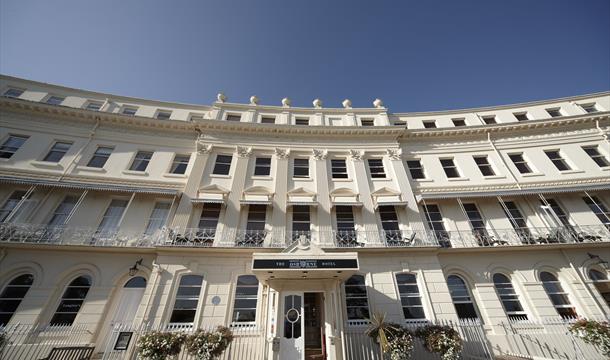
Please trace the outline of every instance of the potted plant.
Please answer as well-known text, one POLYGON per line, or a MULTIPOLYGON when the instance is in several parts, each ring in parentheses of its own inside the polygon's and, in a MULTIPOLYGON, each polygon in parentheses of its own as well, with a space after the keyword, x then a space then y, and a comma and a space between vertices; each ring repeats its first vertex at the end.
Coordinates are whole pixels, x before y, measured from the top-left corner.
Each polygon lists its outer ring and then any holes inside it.
POLYGON ((210 360, 218 358, 223 353, 233 340, 233 332, 228 328, 223 326, 219 326, 213 331, 208 331, 200 329, 187 337, 186 342, 186 346, 187 352, 198 360, 210 360))
POLYGON ((380 346, 380 358, 383 359, 385 354, 389 354, 391 360, 405 360, 409 359, 413 348, 413 338, 410 332, 406 329, 397 324, 386 321, 386 314, 375 313, 370 320, 370 325, 366 332, 367 335, 375 340, 380 346))
POLYGON ((144 334, 138 339, 137 346, 137 350, 140 358, 147 360, 165 360, 180 354, 182 343, 185 341, 186 335, 181 332, 171 332, 151 331, 144 334))
POLYGON ((422 340, 426 349, 430 352, 436 353, 440 355, 441 359, 446 360, 455 360, 459 359, 463 346, 462 340, 459 334, 456 330, 448 326, 428 325, 420 328, 416 331, 416 336, 422 340))
POLYGON ((581 339, 586 343, 596 346, 601 350, 606 357, 610 358, 610 325, 606 321, 601 322, 583 319, 580 319, 570 326, 570 332, 581 339))

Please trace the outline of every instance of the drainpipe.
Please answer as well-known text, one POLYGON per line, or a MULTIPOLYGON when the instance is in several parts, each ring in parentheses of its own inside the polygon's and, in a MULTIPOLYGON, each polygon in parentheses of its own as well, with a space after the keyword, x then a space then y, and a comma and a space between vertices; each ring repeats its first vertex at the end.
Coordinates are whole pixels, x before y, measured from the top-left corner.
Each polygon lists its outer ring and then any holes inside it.
POLYGON ((85 144, 81 147, 73 158, 69 165, 66 168, 59 178, 58 177, 57 181, 61 181, 66 175, 68 172, 80 158, 80 156, 84 149, 89 145, 92 140, 94 136, 96 131, 100 124, 100 120, 99 116, 96 116, 96 122, 93 128, 90 130, 88 138, 85 144))

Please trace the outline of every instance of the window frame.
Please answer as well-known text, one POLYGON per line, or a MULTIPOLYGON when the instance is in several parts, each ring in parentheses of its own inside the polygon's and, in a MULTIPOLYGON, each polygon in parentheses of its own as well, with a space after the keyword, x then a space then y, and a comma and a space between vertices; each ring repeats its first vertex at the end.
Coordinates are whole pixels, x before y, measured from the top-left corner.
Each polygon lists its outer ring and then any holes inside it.
POLYGON ((113 146, 97 145, 97 146, 94 152, 90 158, 86 165, 86 167, 103 169, 105 165, 114 151, 115 148, 113 146), (104 158, 104 160, 101 166, 92 166, 93 161, 97 158, 104 158), (98 154, 99 149, 109 149, 109 154, 108 152, 107 156, 104 154, 98 154))
POLYGON ((563 113, 561 109, 561 107, 556 107, 552 108, 546 108, 545 110, 547 113, 551 118, 555 118, 564 116, 563 113))
POLYGON ((241 122, 242 118, 242 114, 234 113, 226 113, 224 119, 225 121, 234 122, 241 122))
POLYGON ((294 125, 299 126, 309 126, 310 124, 310 118, 308 117, 295 117, 294 125))
POLYGON ((220 176, 230 176, 231 172, 232 165, 233 159, 233 155, 231 154, 221 153, 216 154, 216 155, 214 163, 211 174, 213 175, 220 176), (223 167, 227 166, 227 170, 226 173, 222 172, 223 173, 216 172, 220 170, 217 169, 218 166, 223 167), (230 159, 228 163, 224 162, 220 162, 219 164, 219 161, 221 157, 225 157, 230 159))
POLYGON ((136 116, 137 113, 140 107, 128 105, 124 105, 121 107, 120 114, 127 116, 136 116), (133 114, 129 112, 133 111, 133 114))
POLYGON ((171 110, 162 109, 158 109, 155 114, 154 118, 160 120, 170 120, 173 113, 173 111, 171 110))
POLYGON ((492 274, 492 282, 498 298, 502 304, 505 313, 508 318, 514 320, 528 320, 528 314, 522 304, 520 295, 517 291, 510 276, 508 276, 501 272, 496 272, 492 274), (516 303, 521 309, 516 311, 508 310, 506 302, 516 303), (496 282, 496 275, 503 276, 508 282, 496 282), (512 292, 503 294, 500 289, 512 289, 512 292), (502 285, 499 289, 498 285, 502 285))
POLYGON ((510 159, 513 165, 521 175, 526 174, 530 174, 534 173, 534 169, 530 166, 529 162, 525 157, 523 152, 519 152, 521 153, 507 153, 508 158, 510 159), (516 161, 513 157, 513 156, 518 157, 516 156, 520 157, 520 161, 516 161), (523 172, 521 167, 522 167, 524 167, 523 170, 528 170, 523 172))
POLYGON ((146 173, 146 172, 154 154, 154 151, 143 150, 140 150, 136 151, 133 157, 130 165, 128 169, 130 171, 142 173, 146 173), (150 154, 150 157, 147 159, 141 158, 143 159, 138 159, 138 155, 142 155, 140 154, 150 154), (146 166, 142 170, 138 170, 139 166, 140 168, 140 163, 143 163, 144 161, 146 162, 146 166))
POLYGON ((360 121, 360 125, 363 127, 371 127, 375 126, 375 119, 373 118, 361 118, 360 121))
POLYGON ((493 125, 498 124, 496 115, 488 115, 484 116, 481 116, 481 118, 484 124, 489 125, 493 125))
POLYGON ((271 176, 272 160, 272 156, 256 156, 254 162, 254 166, 253 177, 267 177, 271 176), (266 163, 268 160, 268 164, 266 163))
MULTIPOLYGON (((455 273, 450 273, 446 279, 446 283, 449 289, 450 298, 455 309, 457 315, 459 319, 481 319, 478 308, 474 298, 474 293, 472 292, 472 288, 465 278, 461 274, 455 273), (467 293, 468 301, 462 301, 456 302, 453 295, 452 295, 449 283, 449 277, 455 277, 461 280, 467 293), (455 305, 457 304, 469 304, 473 307, 473 311, 476 317, 460 317, 458 309, 455 305)), ((465 296, 460 296, 461 299, 465 296)))
POLYGON ((44 156, 41 161, 46 162, 58 164, 61 162, 70 150, 74 144, 74 143, 69 141, 63 140, 55 140, 44 156), (55 161, 52 160, 48 160, 54 152, 55 153, 60 153, 64 150, 56 150, 55 147, 59 144, 63 144, 67 145, 67 147, 63 153, 60 158, 55 161))
POLYGON ((349 179, 349 173, 347 163, 347 159, 345 158, 332 158, 334 159, 330 159, 331 164, 331 179, 335 180, 340 179, 349 179), (335 162, 339 162, 339 161, 343 162, 343 165, 339 166, 334 164, 335 162), (345 171, 338 171, 338 169, 343 169, 344 167, 345 171))
POLYGON ((572 166, 570 165, 568 161, 563 155, 562 151, 559 149, 544 149, 543 151, 547 157, 553 164, 558 171, 562 172, 569 171, 573 170, 572 166))
POLYGON ((457 179, 462 178, 462 175, 459 169, 456 164, 455 159, 454 157, 442 157, 438 159, 440 163, 445 175, 447 179, 457 179), (443 163, 445 161, 451 161, 451 165, 449 166, 443 163), (449 174, 449 172, 453 172, 452 171, 456 172, 453 174, 449 174))
POLYGON ((382 157, 374 157, 376 158, 371 158, 367 159, 367 165, 371 179, 387 179, 387 175, 385 171, 385 167, 384 160, 382 157), (371 165, 371 161, 376 162, 379 164, 371 165))
MULTIPOLYGON (((189 272, 183 272, 176 275, 177 280, 171 301, 172 305, 167 316, 166 324, 171 325, 176 324, 185 325, 189 324, 195 329, 198 325, 201 312, 205 306, 205 304, 202 305, 203 295, 205 294, 207 283, 205 273, 189 272), (180 284, 184 276, 201 276, 201 283, 199 293, 197 296, 197 302, 196 304, 192 322, 171 322, 173 314, 176 309, 176 302, 179 300, 193 300, 193 296, 189 297, 185 295, 179 297, 178 293, 180 288, 180 284)), ((196 287, 196 285, 183 285, 189 287, 196 287)))
POLYGON ((294 159, 293 157, 292 172, 292 177, 298 179, 306 179, 310 178, 310 158, 308 157, 295 157, 294 159), (296 168, 302 169, 306 169, 307 175, 297 175, 295 169, 298 169, 296 168), (302 161, 307 163, 307 167, 305 167, 301 165, 297 166, 297 160, 302 161))
POLYGON ((277 119, 277 116, 273 115, 261 115, 260 117, 260 121, 258 121, 262 124, 275 124, 277 119))
POLYGON ((490 177, 497 176, 496 172, 494 168, 494 167, 489 160, 489 156, 485 154, 481 154, 483 155, 473 155, 473 160, 475 163, 480 172, 483 177, 490 177), (491 172, 490 174, 485 174, 484 168, 491 172), (476 160, 483 159, 485 163, 480 163, 476 160))
POLYGON ((247 326, 250 325, 254 326, 257 322, 259 318, 259 299, 261 295, 262 288, 260 282, 255 275, 251 274, 238 274, 235 279, 235 285, 233 293, 232 305, 230 313, 231 315, 231 325, 247 326), (254 320, 248 321, 240 321, 235 319, 235 313, 236 309, 253 309, 251 308, 236 307, 236 302, 241 299, 248 300, 254 299, 256 301, 256 305, 254 309, 254 320), (239 285, 239 279, 245 276, 251 276, 255 278, 257 282, 256 289, 257 287, 257 291, 255 295, 242 296, 238 296, 237 292, 239 287, 254 288, 254 285, 239 285))
POLYGON ((90 111, 94 111, 98 112, 101 111, 102 106, 103 108, 104 103, 99 101, 93 100, 88 100, 84 103, 83 108, 84 109, 90 111), (91 105, 99 105, 99 107, 95 108, 91 108, 90 109, 91 105))
POLYGON ((421 158, 414 158, 412 159, 407 159, 405 163, 409 172, 409 174, 413 180, 419 180, 426 179, 426 174, 425 169, 423 165, 422 160, 421 158), (416 162, 420 166, 418 167, 413 167, 413 168, 408 164, 411 162, 416 162), (414 176, 413 171, 420 171, 421 173, 421 177, 417 176, 418 177, 414 176))
POLYGON ((343 297, 343 302, 345 314, 345 318, 348 326, 359 325, 363 323, 368 322, 367 318, 371 316, 371 311, 369 295, 369 287, 367 283, 367 275, 359 273, 355 273, 347 279, 342 283, 343 297), (366 306, 368 314, 368 317, 356 318, 350 318, 349 315, 348 308, 364 308, 364 305, 358 305, 352 306, 348 305, 348 299, 366 299, 366 306), (348 287, 364 286, 366 293, 364 296, 354 296, 348 297, 347 286, 348 287), (355 276, 360 277, 363 279, 362 285, 347 285, 348 281, 355 276))
POLYGON ((185 175, 188 169, 189 164, 191 159, 191 154, 189 154, 175 153, 169 168, 168 171, 169 174, 178 175, 185 175), (183 165, 184 167, 184 171, 182 172, 176 172, 177 168, 178 169, 183 165), (178 158, 185 158, 181 160, 183 161, 179 161, 178 158), (186 159, 186 161, 183 160, 186 159))
POLYGON ((465 119, 466 118, 452 118, 451 120, 453 124, 454 127, 463 127, 467 126, 465 119))
POLYGON ((437 128, 436 120, 424 120, 423 119, 422 124, 425 130, 426 129, 433 129, 437 128))
POLYGON ((13 311, 6 311, 0 312, 0 317, 3 314, 10 314, 6 320, 6 322, 3 326, 0 320, 0 327, 6 327, 10 323, 12 319, 19 311, 19 309, 23 301, 34 284, 36 280, 36 277, 33 272, 22 271, 13 275, 7 280, 9 280, 0 290, 0 302, 5 301, 18 301, 17 305, 13 311), (6 291, 9 287, 18 288, 27 288, 21 297, 4 297, 6 291), (11 284, 23 276, 30 276, 32 279, 30 285, 16 284, 11 284))
POLYGON ((3 97, 17 99, 21 97, 26 90, 26 89, 15 87, 10 86, 6 88, 2 94, 3 97), (12 91, 19 92, 19 95, 9 95, 8 93, 12 91))
POLYGON ((521 112, 514 112, 513 115, 518 122, 520 122, 532 120, 531 116, 530 116, 528 111, 523 111, 521 112))
POLYGON ((544 289, 545 293, 555 309, 558 315, 564 319, 568 318, 578 317, 578 312, 576 308, 572 303, 572 300, 569 292, 565 290, 562 282, 559 278, 554 272, 543 270, 538 275, 538 280, 542 285, 544 289), (559 295, 563 297, 567 300, 567 304, 556 304, 551 295, 559 295), (561 291, 549 292, 549 289, 545 285, 545 283, 556 283, 561 291), (542 275, 546 273, 550 275, 556 280, 550 281, 546 281, 542 280, 542 275), (572 309, 573 315, 566 314, 562 314, 559 309, 572 309))
POLYGON ((144 230, 144 235, 152 235, 163 228, 167 222, 169 215, 171 211, 171 205, 172 207, 171 201, 167 200, 156 200, 152 209, 149 214, 145 229, 144 230), (162 204, 167 205, 166 213, 164 217, 156 216, 158 217, 153 218, 157 209, 158 205, 162 204), (157 227, 151 228, 155 222, 159 222, 161 225, 157 227))
POLYGON ((4 159, 8 160, 12 158, 25 144, 28 140, 29 140, 30 136, 24 135, 12 134, 8 134, 8 135, 0 146, 0 152, 1 154, 10 153, 10 156, 7 157, 1 156, 0 159, 4 159), (23 139, 23 142, 17 147, 12 146, 9 148, 8 142, 13 138, 18 138, 23 139), (14 147, 14 151, 12 150, 14 147))
POLYGON ((423 298, 420 283, 420 277, 418 272, 402 271, 398 272, 394 272, 393 277, 394 278, 395 290, 399 300, 403 316, 404 321, 409 322, 420 322, 427 319, 426 305, 423 298), (403 285, 407 286, 411 286, 415 285, 418 291, 415 297, 413 292, 407 293, 401 293, 398 278, 399 275, 409 275, 414 276, 414 283, 404 283, 403 285), (405 316, 405 307, 410 308, 421 308, 423 316, 421 317, 415 317, 409 318, 405 316), (419 305, 412 305, 410 304, 406 306, 403 303, 403 294, 405 294, 407 298, 413 298, 417 297, 421 300, 419 305))
POLYGON ((584 112, 588 114, 600 112, 601 111, 597 103, 595 102, 590 103, 578 104, 584 112), (589 111, 588 109, 592 109, 594 111, 589 111))
POLYGON ((66 99, 66 97, 58 95, 50 94, 45 98, 44 103, 46 104, 56 106, 60 106, 66 99), (52 101, 53 99, 57 99, 56 100, 60 99, 62 100, 58 102, 56 101, 52 101))
POLYGON ((610 161, 599 149, 599 145, 595 144, 596 145, 588 145, 580 146, 583 150, 593 162, 595 162, 597 166, 603 169, 606 169, 610 168, 610 161), (587 151, 588 150, 592 150, 597 154, 592 154, 587 151))
MULTIPOLYGON (((91 275, 84 273, 72 277, 70 281, 65 285, 56 305, 55 310, 52 314, 49 321, 49 325, 54 326, 71 326, 75 324, 79 316, 87 298, 91 290, 95 285, 93 278, 91 275), (78 311, 76 311, 72 320, 70 324, 64 323, 54 323, 54 320, 59 310, 64 299, 68 299, 68 301, 80 301, 78 311), (82 288, 86 286, 80 285, 76 285, 72 286, 73 283, 81 277, 87 278, 90 283, 85 294, 82 298, 67 298, 66 295, 69 288, 74 287, 82 288)), ((67 312, 64 311, 59 314, 70 314, 74 313, 73 311, 67 312)))

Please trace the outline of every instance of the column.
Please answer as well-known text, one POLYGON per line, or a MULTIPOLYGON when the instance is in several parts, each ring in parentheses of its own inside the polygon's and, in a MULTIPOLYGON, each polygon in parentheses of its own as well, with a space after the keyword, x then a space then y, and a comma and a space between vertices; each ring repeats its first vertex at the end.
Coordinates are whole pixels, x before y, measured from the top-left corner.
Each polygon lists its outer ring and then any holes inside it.
POLYGON ((318 149, 314 149, 313 153, 315 172, 316 190, 318 203, 317 210, 317 229, 320 235, 319 240, 321 245, 332 245, 333 241, 332 235, 331 206, 329 191, 329 185, 327 160, 327 150, 318 149))
POLYGON ((276 148, 275 151, 276 162, 274 180, 274 193, 271 223, 272 229, 272 241, 276 243, 280 242, 284 245, 286 238, 286 224, 287 198, 288 177, 289 169, 288 169, 290 149, 276 148))
POLYGON ((200 143, 199 139, 196 143, 197 150, 195 153, 195 158, 188 178, 172 222, 171 221, 172 227, 184 228, 188 227, 192 213, 192 207, 191 199, 196 197, 202 180, 204 171, 212 149, 212 145, 200 143))
POLYGON ((402 160, 402 149, 399 148, 395 149, 387 149, 387 155, 392 167, 398 188, 402 195, 403 200, 407 201, 407 205, 405 209, 407 217, 407 220, 411 229, 417 232, 419 236, 423 236, 425 229, 424 223, 418 208, 418 204, 408 179, 406 171, 405 164, 402 160))
POLYGON ((375 206, 372 200, 369 182, 369 177, 364 162, 364 151, 350 150, 350 156, 354 171, 354 180, 356 183, 360 199, 363 205, 362 208, 362 216, 367 242, 372 243, 379 243, 381 240, 379 236, 372 234, 378 234, 379 230, 377 222, 377 218, 375 212, 375 206))
POLYGON ((226 205, 224 217, 222 237, 220 243, 224 245, 234 245, 239 224, 241 209, 241 200, 247 176, 248 160, 252 153, 252 147, 236 146, 236 159, 232 165, 234 168, 232 179, 232 184, 226 205))

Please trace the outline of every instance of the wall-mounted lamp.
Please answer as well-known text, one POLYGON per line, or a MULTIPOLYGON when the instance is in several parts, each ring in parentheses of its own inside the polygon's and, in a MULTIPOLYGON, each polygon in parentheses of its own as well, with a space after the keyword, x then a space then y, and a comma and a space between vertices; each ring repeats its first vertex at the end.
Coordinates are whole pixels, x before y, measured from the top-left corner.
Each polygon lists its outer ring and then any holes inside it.
POLYGON ((142 265, 143 258, 142 260, 142 258, 135 262, 135 263, 133 266, 129 268, 129 276, 133 276, 132 277, 136 275, 138 271, 138 265, 142 265))
POLYGON ((600 258, 600 256, 595 254, 587 253, 590 258, 590 259, 595 260, 597 265, 599 265, 606 270, 610 269, 609 268, 609 264, 608 261, 606 261, 600 258))

